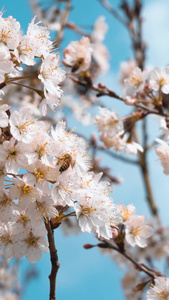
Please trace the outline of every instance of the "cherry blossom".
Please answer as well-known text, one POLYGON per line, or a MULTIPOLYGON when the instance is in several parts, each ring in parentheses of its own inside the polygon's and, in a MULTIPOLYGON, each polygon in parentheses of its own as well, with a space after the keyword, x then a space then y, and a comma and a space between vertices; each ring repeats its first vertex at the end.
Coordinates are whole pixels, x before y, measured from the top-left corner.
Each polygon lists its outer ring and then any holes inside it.
POLYGON ((157 154, 159 157, 161 161, 164 171, 165 174, 169 174, 169 145, 164 141, 160 139, 156 139, 157 142, 161 144, 155 149, 157 154))
POLYGON ((41 251, 46 252, 48 252, 48 243, 46 239, 46 235, 47 233, 45 227, 39 225, 29 231, 28 230, 24 232, 15 238, 14 244, 14 248, 15 256, 19 258, 23 257, 25 255, 30 263, 33 263, 40 259, 42 255, 41 251))
POLYGON ((148 290, 147 295, 147 300, 163 300, 161 299, 168 300, 169 298, 169 279, 164 277, 157 277, 155 280, 155 284, 151 286, 150 290, 148 290))
POLYGON ((52 94, 56 94, 59 98, 60 96, 60 91, 58 90, 58 86, 65 78, 65 71, 59 67, 60 61, 59 55, 56 56, 55 54, 49 54, 49 55, 45 57, 44 61, 43 61, 41 66, 40 73, 38 76, 38 77, 42 82, 44 85, 44 89, 45 95, 47 95, 47 91, 52 94))
MULTIPOLYGON (((0 95, 5 98, 3 103, 0 107, 0 165, 0 246, 6 259, 14 257, 20 258, 26 256, 28 262, 34 263, 42 258, 42 252, 49 252, 49 244, 47 240, 47 229, 50 224, 52 232, 66 220, 71 220, 75 229, 84 232, 94 233, 99 240, 101 245, 110 245, 122 254, 126 253, 127 258, 129 248, 136 246, 144 248, 148 245, 148 250, 137 250, 141 258, 146 259, 148 251, 152 248, 153 242, 160 240, 157 232, 148 240, 153 231, 151 226, 147 225, 144 216, 136 215, 134 205, 117 204, 110 196, 112 189, 110 182, 101 178, 107 176, 106 172, 101 173, 98 165, 97 174, 91 171, 92 163, 95 169, 95 157, 92 161, 91 155, 87 150, 87 142, 81 137, 74 133, 75 129, 67 130, 66 122, 57 120, 65 119, 64 108, 68 108, 76 115, 78 120, 86 125, 96 123, 100 136, 100 140, 105 144, 99 149, 112 148, 116 151, 125 152, 136 155, 143 150, 132 130, 126 129, 126 119, 134 123, 148 115, 152 108, 158 114, 166 115, 166 111, 161 108, 161 92, 168 93, 168 68, 156 69, 151 72, 143 71, 137 67, 136 60, 131 60, 121 66, 122 72, 121 79, 125 78, 126 96, 117 98, 123 100, 124 104, 133 105, 138 113, 142 112, 135 122, 134 114, 121 118, 117 112, 108 108, 99 101, 97 96, 115 94, 102 83, 96 83, 97 76, 104 73, 109 68, 108 51, 103 42, 108 27, 103 16, 97 19, 92 32, 77 41, 71 41, 63 52, 63 64, 71 70, 65 83, 66 73, 60 66, 60 54, 55 52, 55 47, 57 40, 53 43, 48 28, 53 28, 40 25, 34 16, 24 36, 20 30, 20 24, 13 17, 3 18, 1 12, 0 17, 0 80, 1 86, 0 95), (21 90, 12 94, 12 101, 7 102, 11 84, 21 90), (99 116, 94 117, 96 105, 104 106, 99 108, 99 116), (51 115, 47 117, 48 105, 52 110, 51 115), (16 104, 12 107, 5 103, 16 104), (25 69, 25 65, 34 67, 25 69), (81 93, 81 89, 85 88, 85 93, 81 93), (65 91, 67 95, 62 99, 65 91)), ((163 128, 164 140, 157 139, 160 145, 155 149, 162 163, 165 174, 169 174, 168 161, 168 122, 167 117, 163 128)), ((161 276, 161 288, 157 277, 153 287, 147 294, 150 298, 167 290, 168 280, 161 276)), ((162 253, 168 254, 167 232, 163 231, 162 253)), ((62 29, 62 23, 57 21, 52 25, 62 30, 64 26, 71 27, 71 23, 66 22, 62 29)), ((97 148, 96 139, 93 134, 93 153, 97 148)), ((154 247, 154 256, 158 256, 159 247, 154 247)), ((138 156, 137 164, 141 163, 142 155, 138 156)))
POLYGON ((6 111, 9 110, 10 107, 6 104, 4 104, 0 106, 0 128, 4 128, 8 126, 8 123, 9 119, 7 114, 6 111))
POLYGON ((161 69, 157 67, 151 72, 150 79, 150 83, 154 91, 157 91, 161 89, 163 93, 168 94, 169 92, 169 69, 167 67, 160 70, 161 69))
POLYGON ((18 21, 11 16, 9 17, 4 19, 1 15, 0 18, 0 42, 5 44, 8 48, 13 50, 18 46, 20 38, 20 25, 18 21))
POLYGON ((102 42, 104 40, 106 32, 108 31, 108 25, 105 21, 105 17, 104 16, 100 16, 96 21, 94 25, 94 30, 92 34, 92 38, 98 42, 102 42))
MULTIPOLYGON (((19 111, 14 111, 11 115, 10 120, 11 132, 14 137, 19 141, 23 141, 24 143, 28 143, 33 140, 34 136, 40 132, 45 128, 42 129, 36 121, 32 116, 32 112, 29 110, 31 109, 23 108, 18 112, 19 111)), ((43 126, 42 122, 41 125, 43 126)))
POLYGON ((131 72, 128 78, 124 80, 126 87, 126 94, 130 96, 134 96, 137 93, 142 91, 146 82, 147 76, 148 75, 146 71, 144 71, 142 72, 140 68, 136 67, 131 71, 131 72))
POLYGON ((13 138, 9 141, 4 141, 2 146, 1 144, 0 146, 0 161, 5 162, 6 171, 9 173, 17 174, 19 170, 19 167, 23 166, 25 163, 26 162, 24 153, 22 151, 22 144, 18 143, 15 142, 17 141, 13 138))
POLYGON ((130 245, 134 247, 136 245, 137 245, 142 248, 146 247, 147 244, 145 240, 151 236, 153 231, 151 226, 144 224, 145 220, 144 216, 140 216, 138 215, 136 216, 135 216, 125 223, 126 225, 126 231, 125 229, 126 235, 126 240, 130 245))
POLYGON ((92 50, 89 39, 90 38, 84 37, 78 42, 79 41, 74 41, 70 43, 64 51, 64 59, 63 61, 66 66, 72 67, 72 71, 76 73, 81 73, 79 72, 85 71, 90 68, 92 50))

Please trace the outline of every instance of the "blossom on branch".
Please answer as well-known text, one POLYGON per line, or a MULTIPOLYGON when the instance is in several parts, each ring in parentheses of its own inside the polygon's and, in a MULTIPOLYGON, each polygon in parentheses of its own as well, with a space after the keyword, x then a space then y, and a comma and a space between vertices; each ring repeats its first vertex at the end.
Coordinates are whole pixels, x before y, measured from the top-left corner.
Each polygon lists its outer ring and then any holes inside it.
POLYGON ((137 94, 137 93, 142 91, 146 82, 147 77, 148 75, 146 71, 142 71, 140 68, 136 67, 135 67, 130 74, 130 76, 126 79, 124 80, 126 87, 126 94, 130 96, 133 96, 137 94))
POLYGON ((159 70, 161 69, 157 67, 151 72, 150 77, 150 83, 154 91, 159 91, 161 89, 162 92, 166 94, 168 94, 169 92, 169 68, 167 67, 166 67, 161 70, 159 70))
POLYGON ((40 73, 38 76, 38 77, 42 82, 44 85, 44 91, 45 95, 47 95, 47 91, 51 94, 56 94, 58 97, 59 99, 60 95, 60 91, 58 90, 58 86, 65 78, 65 71, 63 70, 59 67, 60 61, 59 55, 56 56, 55 54, 48 54, 50 55, 46 56, 42 63, 40 71, 40 73))
POLYGON ((143 222, 145 222, 145 218, 146 217, 137 215, 137 216, 132 217, 130 220, 125 223, 126 227, 125 233, 126 231, 126 237, 125 235, 126 240, 130 245, 134 247, 136 245, 137 245, 142 248, 146 247, 147 243, 146 244, 146 239, 150 237, 152 235, 153 229, 148 225, 143 222))
POLYGON ((155 284, 151 286, 147 293, 147 300, 168 300, 169 298, 169 278, 162 277, 158 277, 154 279, 155 283, 155 284))
POLYGON ((126 139, 126 134, 124 134, 125 131, 122 120, 121 121, 118 115, 115 111, 111 111, 106 108, 100 108, 102 107, 99 108, 101 116, 96 116, 95 118, 97 126, 99 130, 102 134, 101 133, 100 139, 105 145, 108 148, 115 147, 113 148, 117 151, 123 151, 127 152, 131 154, 137 154, 138 151, 143 151, 143 150, 142 146, 135 142, 130 139, 126 139))
POLYGON ((71 67, 72 67, 72 72, 79 73, 88 70, 90 66, 91 60, 92 49, 90 43, 90 41, 88 37, 84 37, 78 42, 79 41, 74 41, 70 43, 64 51, 63 54, 64 54, 64 58, 63 62, 66 66, 71 67))
POLYGON ((156 139, 156 140, 160 145, 155 149, 157 154, 159 157, 161 161, 164 171, 164 172, 167 176, 169 173, 169 147, 168 143, 160 139, 156 139))

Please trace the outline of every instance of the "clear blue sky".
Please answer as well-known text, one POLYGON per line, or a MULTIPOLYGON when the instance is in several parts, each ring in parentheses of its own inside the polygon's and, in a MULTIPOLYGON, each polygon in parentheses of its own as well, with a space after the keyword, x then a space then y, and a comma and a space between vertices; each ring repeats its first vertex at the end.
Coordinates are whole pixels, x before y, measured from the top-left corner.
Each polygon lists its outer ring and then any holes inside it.
MULTIPOLYGON (((96 248, 87 251, 83 249, 83 244, 96 242, 92 235, 87 234, 73 235, 65 237, 60 229, 56 233, 56 246, 58 250, 59 260, 61 267, 58 274, 57 287, 57 300, 124 300, 120 279, 123 274, 115 263, 108 256, 104 255, 96 248)), ((130 46, 130 42, 127 31, 103 9, 97 0, 73 0, 74 9, 71 15, 70 19, 81 25, 93 24, 97 17, 104 14, 108 23, 110 24, 110 29, 106 39, 106 44, 111 51, 111 70, 107 76, 103 79, 105 83, 113 89, 114 85, 120 91, 117 79, 117 73, 120 62, 132 56, 130 46)), ((155 65, 162 66, 168 63, 169 43, 169 20, 168 16, 169 4, 168 0, 147 0, 144 12, 145 20, 144 30, 147 42, 150 46, 147 55, 147 65, 155 65)), ((120 186, 115 186, 113 196, 115 202, 121 202, 126 204, 133 203, 137 208, 137 213, 148 215, 148 211, 145 201, 145 196, 139 172, 136 167, 125 165, 114 160, 112 162, 114 174, 118 175, 124 178, 124 183, 120 186)), ((154 188, 154 192, 161 214, 167 222, 169 203, 164 205, 168 191, 168 178, 164 176, 159 162, 154 152, 151 152, 150 170, 151 178, 154 188)), ((30 300, 39 299, 44 300, 48 299, 49 288, 48 279, 50 268, 49 255, 45 254, 41 260, 37 265, 40 275, 38 279, 33 281, 30 285, 24 300, 30 300)), ((1 0, 1 7, 5 7, 6 11, 5 16, 11 15, 19 21, 24 31, 26 31, 27 25, 31 20, 32 14, 29 5, 29 1, 23 0, 1 0)), ((123 114, 124 110, 123 105, 119 104, 114 100, 113 105, 109 103, 109 99, 105 99, 108 106, 112 106, 123 114)), ((157 136, 156 129, 158 128, 156 118, 149 125, 152 137, 157 136)), ((64 46, 75 36, 67 31, 64 46)), ((110 164, 107 156, 104 164, 110 164)), ((24 258, 23 269, 26 267, 27 263, 24 258)), ((111 1, 117 5, 121 1, 111 1)), ((71 123, 72 127, 78 125, 71 123)))

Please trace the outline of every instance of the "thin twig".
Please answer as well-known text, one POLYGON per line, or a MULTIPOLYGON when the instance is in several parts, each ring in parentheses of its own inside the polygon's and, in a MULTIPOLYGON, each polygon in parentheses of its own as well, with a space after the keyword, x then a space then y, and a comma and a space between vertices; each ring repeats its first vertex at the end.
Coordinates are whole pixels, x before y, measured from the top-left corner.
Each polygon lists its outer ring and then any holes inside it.
MULTIPOLYGON (((157 277, 157 272, 153 270, 150 270, 149 268, 142 264, 139 264, 136 260, 131 257, 125 252, 121 252, 120 249, 114 246, 109 244, 109 247, 107 247, 116 251, 126 258, 128 260, 134 264, 137 268, 138 270, 142 271, 152 278, 154 280, 155 277, 157 277)), ((158 275, 159 277, 159 274, 158 275)))
POLYGON ((120 15, 108 1, 104 0, 99 0, 99 1, 112 15, 121 23, 126 27, 124 28, 128 27, 127 24, 126 20, 120 15))
POLYGON ((116 153, 104 148, 101 146, 97 146, 97 150, 102 151, 113 158, 117 159, 118 160, 122 161, 126 163, 137 165, 138 165, 139 162, 136 160, 132 160, 134 159, 127 158, 121 155, 117 154, 116 153))
POLYGON ((143 133, 143 144, 144 152, 140 153, 140 160, 139 164, 142 174, 145 187, 147 194, 147 200, 150 208, 153 215, 159 219, 158 210, 156 205, 154 199, 150 182, 149 174, 148 170, 147 161, 147 150, 148 152, 147 145, 147 128, 146 119, 143 120, 143 125, 142 129, 143 133))
POLYGON ((58 270, 60 266, 59 262, 58 261, 58 256, 57 251, 55 246, 54 235, 54 231, 53 231, 49 220, 48 219, 45 223, 46 228, 48 233, 49 249, 50 253, 51 267, 51 272, 49 276, 50 286, 50 291, 49 300, 56 300, 56 279, 58 270))
POLYGON ((95 245, 89 244, 85 244, 84 247, 86 249, 90 249, 94 247, 98 247, 102 249, 110 249, 114 250, 120 254, 128 260, 136 267, 138 271, 142 271, 143 272, 152 278, 153 283, 154 283, 154 279, 159 276, 164 276, 158 271, 153 270, 155 269, 151 269, 144 264, 140 263, 139 263, 132 257, 124 251, 124 247, 123 250, 116 246, 111 244, 109 241, 105 240, 101 241, 101 242, 95 245))
MULTIPOLYGON (((76 83, 83 86, 86 86, 87 88, 97 92, 97 96, 109 96, 109 97, 117 99, 125 103, 125 98, 119 95, 112 90, 106 87, 103 89, 96 86, 92 84, 89 85, 89 83, 87 81, 81 80, 80 79, 76 77, 70 76, 69 78, 76 83)), ((169 115, 167 112, 160 111, 156 109, 150 107, 143 104, 136 103, 136 104, 132 105, 138 108, 146 111, 147 113, 145 116, 149 114, 153 114, 160 115, 166 117, 168 117, 169 115)))
POLYGON ((89 38, 90 34, 85 31, 80 27, 75 24, 76 23, 70 22, 66 24, 65 23, 65 28, 67 28, 79 34, 84 36, 88 36, 89 38))
POLYGON ((60 42, 61 42, 63 35, 63 31, 67 23, 67 18, 68 20, 69 13, 71 9, 71 0, 67 0, 66 7, 61 20, 60 29, 56 38, 53 44, 55 48, 56 47, 57 47, 60 42))

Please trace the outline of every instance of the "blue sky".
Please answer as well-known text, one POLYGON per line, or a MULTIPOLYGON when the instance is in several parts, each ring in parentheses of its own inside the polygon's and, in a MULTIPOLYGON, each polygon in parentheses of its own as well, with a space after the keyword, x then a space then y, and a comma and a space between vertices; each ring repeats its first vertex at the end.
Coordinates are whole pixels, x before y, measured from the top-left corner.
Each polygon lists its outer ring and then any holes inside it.
MULTIPOLYGON (((59 260, 61 267, 58 274, 57 287, 57 300, 110 300, 115 299, 120 300, 124 300, 120 279, 123 274, 115 263, 108 256, 104 255, 96 248, 89 250, 83 250, 83 244, 97 242, 92 235, 86 234, 64 236, 60 228, 56 233, 56 246, 58 250, 59 260)), ((126 30, 99 4, 97 0, 73 0, 73 9, 70 19, 81 25, 93 24, 97 17, 104 14, 110 26, 105 42, 107 46, 111 50, 110 54, 111 58, 111 70, 102 81, 111 88, 116 87, 116 91, 121 92, 118 82, 118 77, 117 73, 121 61, 132 57, 131 44, 126 30)), ((169 42, 169 20, 168 16, 169 4, 168 0, 145 0, 144 19, 144 28, 145 38, 149 47, 147 53, 147 65, 156 65, 161 66, 168 64, 169 42)), ((130 166, 115 160, 111 161, 113 173, 123 178, 124 181, 122 185, 114 187, 113 197, 115 202, 121 202, 125 204, 133 203, 137 208, 137 213, 149 215, 149 211, 145 202, 145 195, 139 170, 134 166, 130 166)), ((166 196, 168 193, 168 177, 164 176, 160 163, 153 150, 150 154, 150 173, 153 189, 158 206, 165 223, 168 224, 168 220, 169 202, 166 196)), ((47 300, 49 291, 48 277, 50 270, 50 266, 49 255, 44 254, 42 260, 36 264, 40 274, 39 278, 31 283, 25 296, 24 300, 36 299, 47 300)), ((1 0, 1 7, 5 7, 6 11, 5 16, 11 15, 19 21, 24 31, 26 31, 27 25, 32 20, 32 14, 29 6, 29 2, 24 0, 1 0)), ((153 118, 149 123, 150 133, 149 137, 154 138, 159 134, 157 118, 153 118)), ((116 101, 104 98, 105 104, 116 109, 120 112, 120 116, 124 114, 124 106, 116 101)), ((66 46, 70 40, 78 38, 78 36, 66 31, 65 41, 62 46, 66 46)), ((109 158, 105 155, 104 164, 110 164, 109 158)), ((27 263, 24 258, 22 269, 26 267, 27 263)), ((116 5, 121 1, 111 1, 116 5)), ((79 125, 71 123, 72 127, 79 125)))

